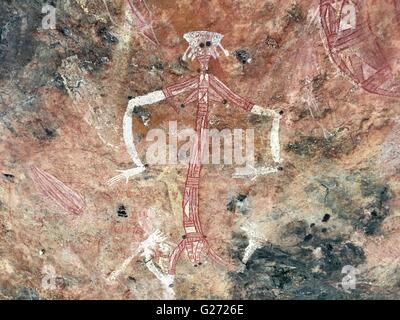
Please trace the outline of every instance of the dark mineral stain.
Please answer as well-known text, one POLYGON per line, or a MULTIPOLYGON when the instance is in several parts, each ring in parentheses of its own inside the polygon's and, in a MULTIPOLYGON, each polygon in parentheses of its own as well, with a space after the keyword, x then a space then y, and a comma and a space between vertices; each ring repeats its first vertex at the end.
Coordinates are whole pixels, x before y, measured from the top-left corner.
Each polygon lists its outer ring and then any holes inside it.
POLYGON ((266 41, 265 39, 265 44, 270 48, 277 49, 279 45, 277 40, 271 37, 267 37, 266 41))
POLYGON ((385 204, 393 197, 388 186, 376 184, 370 181, 366 180, 362 180, 361 185, 361 191, 363 196, 371 200, 368 206, 363 210, 359 213, 360 219, 356 220, 354 223, 356 227, 362 229, 366 235, 373 235, 377 233, 384 219, 388 216, 389 212, 389 207, 385 204))
POLYGON ((295 4, 287 11, 287 15, 290 21, 298 23, 303 21, 304 20, 304 16, 301 7, 297 4, 295 4))
POLYGON ((51 139, 55 137, 56 137, 57 133, 56 134, 56 130, 50 128, 46 128, 44 129, 46 134, 49 139, 51 139))
POLYGON ((249 243, 248 239, 244 234, 240 233, 233 233, 231 244, 232 247, 230 251, 230 255, 235 259, 239 261, 241 261, 244 254, 245 250, 249 243))
POLYGON ((18 71, 25 67, 33 59, 38 42, 32 34, 41 24, 41 6, 37 3, 26 2, 26 3, 21 2, 17 10, 11 1, 1 1, 0 4, 0 73, 0 79, 8 78, 13 74, 13 71, 18 71))
MULTIPOLYGON (((353 299, 361 297, 364 293, 357 289, 348 293, 332 285, 340 283, 344 276, 341 272, 344 266, 349 265, 356 267, 365 261, 364 251, 352 243, 341 239, 321 239, 315 236, 311 242, 307 243, 307 247, 297 247, 283 248, 272 245, 265 246, 256 250, 247 263, 244 271, 240 273, 230 273, 230 277, 233 283, 232 298, 237 299, 353 299), (313 249, 319 247, 322 254, 318 258, 313 255, 313 249), (320 268, 321 272, 313 272, 316 268, 320 268)), ((239 243, 246 243, 241 237, 239 243)))
POLYGON ((227 205, 227 210, 231 212, 238 212, 242 214, 246 214, 248 212, 247 203, 247 195, 243 194, 239 194, 239 195, 230 199, 227 205))
POLYGON ((60 90, 67 94, 67 91, 65 86, 64 83, 62 76, 57 72, 54 75, 53 82, 55 87, 60 90))
POLYGON ((16 300, 40 300, 40 297, 38 293, 35 289, 27 287, 22 287, 18 289, 18 290, 15 297, 16 300))
POLYGON ((239 61, 243 64, 246 64, 250 58, 250 54, 245 50, 244 49, 240 49, 235 51, 235 55, 238 61, 239 61))
POLYGON ((57 29, 63 36, 70 37, 72 36, 72 30, 67 27, 63 26, 59 26, 58 28, 57 26, 57 29))
POLYGON ((14 180, 15 176, 11 174, 5 173, 2 174, 7 180, 12 182, 14 180))
POLYGON ((118 38, 111 34, 109 30, 108 30, 106 26, 99 26, 97 30, 97 35, 106 43, 110 44, 114 44, 118 43, 118 38))
POLYGON ((102 70, 105 64, 110 60, 111 52, 109 47, 100 46, 89 42, 78 52, 78 56, 81 61, 81 67, 90 72, 96 72, 102 70))
POLYGON ((305 243, 306 242, 310 241, 313 237, 313 235, 311 234, 307 234, 304 239, 305 243))
POLYGON ((127 212, 126 211, 126 207, 123 205, 119 205, 117 211, 118 216, 120 217, 127 218, 128 216, 127 212))
POLYGON ((41 122, 40 122, 33 131, 32 133, 35 138, 42 141, 45 141, 54 139, 57 135, 57 134, 56 130, 51 128, 45 127, 43 127, 41 122))
POLYGON ((299 220, 301 221, 292 221, 285 226, 285 230, 282 236, 282 238, 294 237, 299 242, 300 242, 306 237, 308 228, 308 223, 303 220, 299 220))
POLYGON ((320 74, 316 76, 315 76, 312 81, 312 86, 314 91, 316 91, 320 89, 323 85, 326 80, 326 74, 320 74))
POLYGON ((344 137, 338 138, 333 136, 328 138, 308 136, 303 136, 298 140, 292 143, 286 144, 286 151, 294 153, 301 156, 309 157, 313 157, 319 154, 327 158, 338 158, 342 155, 348 155, 354 148, 353 144, 350 137, 344 137))
POLYGON ((325 214, 323 217, 322 222, 328 222, 330 219, 330 215, 329 214, 325 214))
POLYGON ((150 120, 150 111, 145 107, 141 106, 137 106, 133 109, 132 114, 132 116, 140 119, 144 122, 146 122, 149 118, 150 120))
MULTIPOLYGON (((315 198, 335 215, 335 219, 345 224, 351 224, 356 230, 361 230, 367 235, 374 235, 378 233, 381 225, 384 220, 389 214, 389 207, 387 202, 392 199, 392 193, 388 185, 379 183, 371 174, 365 173, 355 172, 343 177, 322 177, 318 178, 319 184, 310 184, 305 189, 306 193, 315 198)), ((331 214, 326 213, 322 218, 322 222, 326 223, 331 219, 331 214)), ((327 228, 322 228, 321 232, 327 232, 327 228)))

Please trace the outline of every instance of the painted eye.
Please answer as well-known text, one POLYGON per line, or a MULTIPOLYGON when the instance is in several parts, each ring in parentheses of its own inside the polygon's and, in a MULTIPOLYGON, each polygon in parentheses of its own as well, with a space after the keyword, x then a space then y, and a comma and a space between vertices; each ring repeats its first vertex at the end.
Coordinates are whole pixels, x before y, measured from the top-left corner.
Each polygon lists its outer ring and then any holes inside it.
POLYGON ((199 47, 200 46, 202 48, 206 45, 204 43, 200 43, 199 47))
POLYGON ((207 41, 206 44, 207 47, 210 47, 212 43, 210 42, 212 41, 207 41))

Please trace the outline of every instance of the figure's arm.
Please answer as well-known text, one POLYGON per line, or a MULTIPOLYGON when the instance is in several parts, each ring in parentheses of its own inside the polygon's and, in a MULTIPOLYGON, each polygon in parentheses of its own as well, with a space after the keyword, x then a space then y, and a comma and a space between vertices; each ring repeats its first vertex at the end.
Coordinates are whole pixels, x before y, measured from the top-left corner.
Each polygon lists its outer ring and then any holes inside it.
POLYGON ((257 115, 261 116, 265 116, 272 117, 272 125, 269 139, 270 145, 270 151, 275 165, 270 167, 264 166, 258 167, 254 167, 248 163, 245 168, 236 168, 236 173, 235 171, 234 177, 252 177, 252 180, 259 176, 266 175, 273 173, 277 173, 280 168, 281 159, 280 152, 280 142, 279 137, 280 121, 282 117, 280 113, 276 112, 275 110, 267 109, 261 107, 257 105, 255 105, 251 108, 250 112, 257 115))
POLYGON ((108 181, 108 185, 112 185, 120 180, 125 179, 128 183, 129 178, 139 174, 145 171, 145 167, 139 157, 134 143, 133 130, 132 117, 134 110, 138 107, 156 103, 166 99, 167 98, 175 96, 195 88, 198 83, 196 76, 180 84, 169 86, 161 90, 155 91, 143 96, 136 97, 130 100, 123 119, 123 137, 128 152, 136 168, 125 170, 117 170, 121 173, 108 181))
MULTIPOLYGON (((273 117, 272 127, 270 135, 270 146, 273 159, 277 166, 281 161, 280 154, 279 131, 281 115, 276 111, 269 109, 265 109, 247 100, 235 93, 230 89, 221 81, 216 77, 210 74, 210 84, 213 90, 224 99, 241 108, 256 115, 273 117)), ((254 176, 270 174, 278 171, 278 167, 261 167, 257 168, 249 167, 237 169, 236 176, 243 176, 254 175, 254 176)))
POLYGON ((265 109, 255 104, 251 110, 251 113, 256 114, 262 116, 268 116, 273 118, 272 126, 270 136, 270 143, 271 151, 274 162, 278 164, 279 163, 281 162, 280 153, 279 131, 280 125, 280 121, 282 117, 279 113, 274 110, 269 109, 265 109))
POLYGON ((213 90, 225 100, 247 111, 249 111, 253 108, 254 104, 254 103, 251 102, 242 97, 235 93, 224 84, 223 82, 213 75, 210 74, 210 85, 213 90))

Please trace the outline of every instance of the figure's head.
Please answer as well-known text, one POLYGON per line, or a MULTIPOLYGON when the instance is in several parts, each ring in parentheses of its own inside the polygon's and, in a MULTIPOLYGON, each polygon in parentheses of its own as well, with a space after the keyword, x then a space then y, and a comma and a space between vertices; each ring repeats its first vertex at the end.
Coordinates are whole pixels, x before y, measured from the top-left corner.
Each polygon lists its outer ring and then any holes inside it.
POLYGON ((214 32, 202 31, 195 31, 184 34, 185 40, 190 44, 184 55, 183 60, 189 59, 193 60, 200 57, 211 56, 216 59, 220 56, 217 51, 218 47, 219 47, 227 57, 230 53, 222 47, 221 42, 223 35, 219 33, 214 32))

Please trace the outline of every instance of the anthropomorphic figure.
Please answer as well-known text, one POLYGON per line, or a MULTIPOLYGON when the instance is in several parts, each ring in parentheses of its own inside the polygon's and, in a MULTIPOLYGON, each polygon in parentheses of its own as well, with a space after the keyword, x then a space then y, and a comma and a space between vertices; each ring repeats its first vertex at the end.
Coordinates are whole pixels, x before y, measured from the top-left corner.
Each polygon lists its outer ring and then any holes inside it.
POLYGON ((181 83, 168 86, 161 90, 131 99, 123 119, 123 126, 124 140, 128 151, 136 167, 123 171, 117 176, 111 179, 108 183, 112 184, 122 179, 126 180, 145 171, 145 167, 139 158, 133 142, 132 113, 136 107, 152 104, 184 93, 188 94, 183 104, 197 102, 196 131, 196 137, 189 161, 189 166, 183 193, 182 207, 183 211, 183 225, 185 234, 179 244, 172 252, 169 265, 169 275, 175 275, 176 264, 184 249, 194 266, 201 264, 203 259, 208 256, 214 261, 229 268, 231 266, 218 256, 211 246, 202 228, 199 213, 199 186, 202 167, 201 161, 204 149, 207 144, 208 115, 210 102, 223 103, 228 103, 258 115, 265 115, 273 117, 272 130, 270 136, 270 140, 272 156, 276 166, 271 168, 264 167, 258 168, 248 168, 252 174, 261 175, 277 172, 280 166, 279 130, 280 114, 272 110, 262 108, 236 94, 215 76, 208 72, 208 64, 211 57, 217 59, 219 55, 217 49, 221 48, 226 57, 229 53, 221 46, 222 34, 206 31, 188 32, 184 37, 190 44, 182 59, 197 59, 200 64, 200 73, 181 83))

